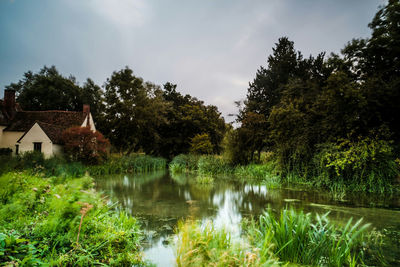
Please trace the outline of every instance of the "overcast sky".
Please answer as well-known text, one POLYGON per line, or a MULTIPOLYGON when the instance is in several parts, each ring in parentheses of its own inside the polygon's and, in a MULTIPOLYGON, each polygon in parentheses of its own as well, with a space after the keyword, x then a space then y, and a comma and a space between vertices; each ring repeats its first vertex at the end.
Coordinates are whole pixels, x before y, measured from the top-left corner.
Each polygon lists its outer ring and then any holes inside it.
POLYGON ((227 113, 236 113, 234 101, 244 99, 249 81, 252 81, 259 66, 265 66, 267 57, 280 36, 288 36, 295 44, 295 48, 307 55, 322 52, 339 52, 350 39, 370 36, 368 24, 384 0, 238 0, 182 0, 178 1, 156 0, 0 0, 0 98, 5 86, 22 78, 24 72, 30 70, 36 72, 45 65, 55 65, 64 76, 74 75, 81 84, 88 76, 100 85, 116 70, 129 66, 137 76, 160 85, 168 81, 178 84, 178 90, 217 106, 226 118, 227 113))

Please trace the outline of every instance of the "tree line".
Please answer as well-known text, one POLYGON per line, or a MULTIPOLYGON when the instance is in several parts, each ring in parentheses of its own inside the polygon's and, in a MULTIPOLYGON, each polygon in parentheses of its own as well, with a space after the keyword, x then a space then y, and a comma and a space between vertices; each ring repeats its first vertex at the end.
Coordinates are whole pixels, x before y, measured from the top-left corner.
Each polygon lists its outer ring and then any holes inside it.
POLYGON ((249 85, 245 101, 241 103, 237 120, 241 126, 229 133, 229 149, 233 162, 242 164, 258 160, 262 151, 272 151, 283 168, 289 171, 297 170, 302 173, 317 169, 316 165, 321 164, 332 167, 333 171, 343 174, 348 167, 350 177, 358 167, 362 173, 364 167, 357 165, 359 161, 367 164, 375 164, 377 169, 386 168, 382 163, 399 155, 400 128, 400 4, 398 0, 389 0, 386 6, 380 8, 369 25, 372 32, 371 37, 364 39, 353 39, 345 45, 340 54, 332 54, 328 56, 324 53, 307 57, 295 49, 294 42, 285 37, 279 39, 267 61, 267 65, 259 68, 254 79, 249 85))
POLYGON ((179 154, 192 152, 217 154, 221 152, 221 142, 225 134, 226 124, 217 107, 209 105, 189 95, 183 95, 176 90, 177 85, 168 82, 161 87, 134 75, 133 70, 128 67, 114 72, 101 87, 89 78, 80 86, 73 76, 65 77, 59 73, 55 66, 48 67, 44 66, 38 73, 26 72, 21 80, 6 87, 15 90, 19 104, 25 110, 58 110, 81 111, 83 104, 89 104, 97 128, 111 142, 113 150, 126 153, 142 151, 148 154, 171 158, 179 154))

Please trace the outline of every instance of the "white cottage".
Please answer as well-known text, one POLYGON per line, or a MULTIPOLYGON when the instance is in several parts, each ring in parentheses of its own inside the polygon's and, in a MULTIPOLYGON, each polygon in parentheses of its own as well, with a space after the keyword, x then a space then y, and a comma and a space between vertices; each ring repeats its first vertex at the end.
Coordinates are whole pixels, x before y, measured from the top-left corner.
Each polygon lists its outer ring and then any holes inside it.
POLYGON ((8 148, 12 149, 14 155, 30 151, 40 151, 47 157, 63 154, 63 143, 61 139, 61 135, 63 131, 73 126, 90 127, 92 131, 96 131, 93 119, 91 115, 89 105, 83 105, 83 109, 81 112, 67 111, 58 111, 54 110, 48 111, 23 111, 15 100, 15 91, 11 90, 4 90, 4 99, 0 101, 0 148, 8 148))

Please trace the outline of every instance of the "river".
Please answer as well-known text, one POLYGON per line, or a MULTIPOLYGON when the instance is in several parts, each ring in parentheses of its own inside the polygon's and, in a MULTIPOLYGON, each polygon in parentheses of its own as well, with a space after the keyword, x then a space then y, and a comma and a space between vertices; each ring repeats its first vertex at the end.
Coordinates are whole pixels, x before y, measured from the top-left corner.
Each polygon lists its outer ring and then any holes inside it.
POLYGON ((171 175, 167 172, 156 172, 148 174, 118 175, 105 176, 96 178, 97 190, 104 192, 109 198, 110 203, 115 203, 117 209, 123 209, 140 220, 142 228, 145 232, 146 238, 143 243, 145 258, 158 266, 174 266, 173 240, 174 230, 179 220, 187 218, 197 219, 203 221, 211 220, 217 227, 224 226, 234 234, 240 235, 240 223, 242 219, 260 215, 268 207, 277 211, 286 207, 293 207, 309 212, 322 214, 328 212, 330 220, 340 223, 344 223, 350 218, 357 220, 363 217, 363 222, 371 224, 370 230, 375 230, 384 235, 384 256, 389 265, 400 266, 400 199, 381 196, 368 196, 352 195, 340 201, 334 200, 330 194, 316 190, 293 188, 268 189, 265 185, 249 184, 233 181, 229 179, 215 179, 214 185, 200 185, 195 183, 192 175, 171 175))

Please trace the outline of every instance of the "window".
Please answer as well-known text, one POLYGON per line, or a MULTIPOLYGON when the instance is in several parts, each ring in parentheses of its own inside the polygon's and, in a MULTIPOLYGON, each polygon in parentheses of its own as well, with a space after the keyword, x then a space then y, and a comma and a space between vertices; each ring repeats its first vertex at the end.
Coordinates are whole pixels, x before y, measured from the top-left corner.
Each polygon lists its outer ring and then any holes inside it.
POLYGON ((36 142, 32 143, 34 144, 34 151, 36 151, 41 152, 42 147, 42 143, 40 142, 36 142))
POLYGON ((15 154, 18 155, 19 153, 19 146, 17 143, 15 146, 15 154))

